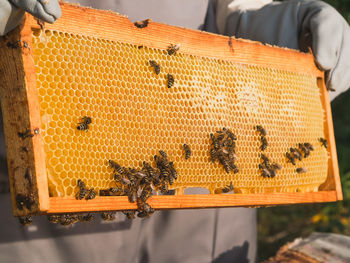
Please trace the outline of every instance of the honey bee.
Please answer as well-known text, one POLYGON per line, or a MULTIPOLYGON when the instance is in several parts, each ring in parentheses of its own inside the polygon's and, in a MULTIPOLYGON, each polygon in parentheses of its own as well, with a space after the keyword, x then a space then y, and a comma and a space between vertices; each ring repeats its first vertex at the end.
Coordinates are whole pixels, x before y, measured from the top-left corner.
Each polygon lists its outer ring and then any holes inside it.
POLYGON ((174 182, 174 178, 169 174, 168 178, 167 178, 170 185, 172 185, 174 182))
POLYGON ((185 153, 185 158, 186 160, 189 159, 192 153, 191 149, 190 149, 189 145, 185 144, 183 144, 183 149, 185 153))
POLYGON ((268 165, 270 161, 269 161, 268 157, 264 154, 261 154, 261 159, 262 159, 264 164, 267 165, 268 165))
POLYGON ((149 60, 149 62, 150 66, 154 68, 156 75, 159 75, 160 71, 160 67, 158 63, 157 63, 153 60, 149 60))
POLYGON ((310 150, 310 151, 314 151, 314 146, 312 144, 308 143, 304 143, 304 146, 310 150))
POLYGON ((156 155, 155 154, 154 159, 158 168, 160 169, 165 168, 163 169, 167 169, 169 168, 169 164, 168 160, 164 158, 160 158, 160 157, 156 155))
POLYGON ((141 193, 139 198, 142 202, 146 202, 148 198, 152 196, 152 188, 149 186, 147 186, 149 187, 145 186, 141 193))
POLYGON ((26 216, 22 217, 18 217, 19 221, 19 223, 23 226, 27 226, 31 224, 32 222, 33 221, 31 216, 26 216))
POLYGON ((82 200, 87 195, 88 191, 86 187, 84 182, 80 179, 78 179, 77 184, 79 188, 79 190, 76 195, 77 196, 75 196, 77 200, 82 200))
POLYGON ((168 185, 164 180, 163 183, 162 181, 159 189, 162 194, 166 194, 168 191, 168 185))
POLYGON ((290 148, 290 152, 293 153, 294 157, 298 159, 300 162, 303 156, 302 152, 298 149, 296 148, 290 148))
POLYGON ((160 173, 162 178, 169 178, 170 174, 169 170, 165 168, 161 168, 160 173))
POLYGON ((64 214, 60 216, 60 221, 59 223, 64 226, 68 226, 73 224, 79 221, 78 215, 74 214, 64 214))
POLYGON ((227 186, 222 189, 223 194, 224 193, 227 193, 234 190, 234 188, 232 183, 231 181, 230 185, 227 186))
POLYGON ((171 176, 176 180, 178 176, 177 172, 174 166, 173 162, 169 162, 169 168, 171 176))
POLYGON ((141 218, 144 218, 149 217, 153 214, 155 210, 147 204, 144 204, 149 206, 150 207, 146 209, 148 210, 144 210, 138 213, 137 216, 141 218))
POLYGON ((262 170, 261 168, 261 174, 264 178, 269 177, 271 177, 271 173, 270 172, 267 168, 263 168, 262 170))
POLYGON ((170 88, 174 85, 174 79, 173 75, 172 75, 168 73, 167 76, 167 87, 170 88))
POLYGON ((231 170, 235 173, 233 174, 237 174, 239 172, 239 168, 237 166, 233 165, 231 165, 231 170))
POLYGON ((261 150, 263 151, 267 148, 268 144, 266 138, 267 137, 261 136, 261 143, 262 143, 260 147, 261 150))
POLYGON ((142 209, 144 211, 149 214, 150 214, 154 213, 154 209, 147 203, 144 203, 142 209))
POLYGON ((107 191, 109 191, 109 195, 113 196, 117 196, 124 195, 125 192, 123 188, 120 188, 112 187, 107 191))
POLYGON ((226 132, 229 138, 234 141, 237 140, 237 136, 233 133, 232 132, 230 129, 226 129, 226 132))
POLYGON ((309 149, 304 146, 304 144, 299 143, 298 145, 300 150, 303 152, 304 152, 304 156, 302 157, 307 158, 310 154, 310 153, 309 149))
POLYGON ((168 46, 167 51, 168 55, 176 55, 176 54, 180 47, 180 44, 174 45, 172 44, 168 46))
POLYGON ((85 198, 86 200, 90 200, 95 198, 96 196, 96 191, 95 193, 94 188, 90 188, 92 189, 89 189, 87 194, 85 198))
POLYGON ((17 194, 16 197, 16 205, 19 210, 23 210, 23 207, 25 207, 29 210, 30 210, 32 206, 33 206, 35 202, 33 194, 26 195, 22 194, 17 194))
POLYGON ((60 222, 60 215, 48 215, 47 217, 49 222, 52 223, 56 224, 60 222))
POLYGON ((276 175, 276 174, 275 170, 271 169, 269 169, 270 174, 270 178, 274 178, 276 175))
POLYGON ((232 162, 236 161, 237 159, 237 155, 233 152, 229 152, 228 155, 228 159, 232 162))
POLYGON ((20 137, 22 139, 29 138, 27 137, 32 137, 35 135, 33 134, 32 134, 30 129, 28 129, 24 132, 18 132, 18 137, 20 137))
POLYGON ((131 180, 130 180, 127 178, 122 177, 120 180, 121 183, 128 186, 132 184, 131 180))
POLYGON ((126 173, 124 172, 126 172, 124 167, 120 166, 119 164, 112 160, 109 160, 108 162, 111 168, 112 168, 117 172, 120 174, 122 174, 122 175, 126 173))
POLYGON ((128 197, 129 201, 129 202, 134 203, 135 203, 137 199, 137 195, 136 191, 132 190, 134 189, 127 188, 125 191, 128 197))
POLYGON ((296 169, 296 172, 299 173, 306 173, 307 172, 307 168, 301 167, 300 167, 296 169))
POLYGON ((165 151, 161 150, 159 150, 160 155, 164 158, 167 159, 168 157, 165 151))
POLYGON ((86 213, 88 214, 79 215, 78 218, 80 222, 90 222, 94 219, 94 215, 90 213, 86 213))
POLYGON ((282 166, 280 164, 274 163, 272 165, 271 163, 271 168, 274 170, 281 170, 282 168, 282 166))
POLYGON ((213 147, 211 150, 210 148, 210 160, 213 162, 215 162, 217 158, 217 149, 216 151, 213 147))
POLYGON ((262 135, 260 136, 266 136, 266 134, 267 134, 265 129, 260 125, 258 125, 255 127, 257 131, 262 135))
POLYGON ((116 212, 115 212, 109 211, 111 212, 102 212, 101 214, 101 218, 105 221, 111 221, 115 220, 115 216, 116 212))
POLYGON ((323 138, 319 138, 318 141, 322 144, 320 145, 326 148, 328 148, 328 144, 327 140, 323 138))
POLYGON ((287 152, 285 155, 289 162, 290 162, 294 165, 296 165, 295 159, 294 158, 291 154, 287 152))
POLYGON ((150 19, 146 19, 146 20, 134 22, 134 25, 138 28, 142 28, 140 29, 147 27, 150 21, 150 19))
POLYGON ((18 40, 19 41, 7 42, 7 47, 14 49, 21 48, 21 42, 18 40))
POLYGON ((135 217, 135 210, 125 210, 121 212, 129 219, 134 219, 135 217))
POLYGON ((82 118, 82 122, 78 123, 77 129, 80 130, 88 131, 89 127, 89 123, 90 125, 92 122, 92 121, 91 117, 85 116, 82 118))
POLYGON ((212 143, 213 146, 215 150, 217 150, 221 148, 221 145, 218 139, 211 133, 210 136, 212 143))

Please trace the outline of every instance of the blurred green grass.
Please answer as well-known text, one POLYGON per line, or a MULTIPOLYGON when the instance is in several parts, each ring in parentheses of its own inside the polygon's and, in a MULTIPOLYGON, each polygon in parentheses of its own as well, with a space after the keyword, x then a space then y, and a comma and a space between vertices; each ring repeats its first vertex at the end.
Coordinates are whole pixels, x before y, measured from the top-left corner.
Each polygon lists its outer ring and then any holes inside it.
MULTIPOLYGON (((332 111, 340 174, 344 201, 333 203, 313 204, 263 208, 258 210, 258 258, 259 262, 275 255, 280 247, 298 237, 305 237, 316 231, 338 233, 346 235, 350 235, 350 90, 340 95, 332 103, 332 111)), ((338 10, 350 24, 350 0, 324 0, 338 10)))

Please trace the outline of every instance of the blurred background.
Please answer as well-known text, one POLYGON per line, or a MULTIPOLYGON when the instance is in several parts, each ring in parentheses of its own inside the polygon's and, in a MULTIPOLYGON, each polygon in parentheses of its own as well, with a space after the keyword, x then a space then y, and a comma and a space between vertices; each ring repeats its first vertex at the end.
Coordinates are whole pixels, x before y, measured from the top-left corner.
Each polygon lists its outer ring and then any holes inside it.
MULTIPOLYGON (((350 236, 350 89, 347 92, 337 97, 332 103, 332 111, 340 174, 343 192, 344 201, 335 203, 297 205, 281 207, 275 207, 258 209, 258 248, 259 262, 275 255, 280 247, 298 237, 305 237, 316 231, 337 233, 350 236)), ((340 12, 350 25, 350 0, 325 0, 340 12)))

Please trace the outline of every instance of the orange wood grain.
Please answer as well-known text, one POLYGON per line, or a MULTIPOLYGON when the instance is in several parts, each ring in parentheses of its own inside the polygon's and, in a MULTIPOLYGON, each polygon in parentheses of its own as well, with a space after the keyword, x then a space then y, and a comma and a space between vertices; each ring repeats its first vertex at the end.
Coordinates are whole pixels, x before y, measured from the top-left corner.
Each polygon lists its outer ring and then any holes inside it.
MULTIPOLYGON (((98 10, 67 4, 61 4, 62 13, 62 17, 53 24, 45 24, 46 29, 54 30, 93 37, 128 43, 136 45, 142 45, 165 50, 171 44, 181 43, 180 52, 186 54, 222 59, 246 64, 246 63, 296 72, 303 74, 311 74, 321 77, 324 75, 317 68, 314 62, 312 55, 299 52, 295 50, 264 45, 258 42, 240 39, 230 38, 226 36, 211 33, 172 26, 151 21, 146 28, 140 29, 135 27, 131 21, 125 16, 109 11, 98 10)), ((31 15, 27 15, 27 22, 34 28, 40 28, 37 22, 31 15)))
POLYGON ((30 27, 26 30, 22 28, 22 30, 16 29, 6 36, 0 43, 0 81, 2 84, 0 90, 1 105, 3 116, 10 185, 13 208, 13 215, 18 216, 47 210, 49 205, 48 200, 47 178, 45 168, 45 158, 42 143, 38 135, 22 139, 18 134, 30 129, 32 134, 34 129, 40 126, 41 121, 39 112, 38 95, 36 91, 36 85, 33 55, 30 48, 24 47, 24 42, 31 44, 31 32, 30 27), (30 209, 17 207, 15 199, 17 195, 31 196, 35 202, 30 209), (8 43, 17 43, 17 48, 12 48, 8 47, 8 43), (21 42, 17 42, 20 38, 21 42))
MULTIPOLYGON (((206 195, 189 195, 167 196, 153 196, 149 198, 147 202, 155 209, 179 209, 202 208, 225 207, 237 207, 270 206, 286 204, 311 203, 320 202, 328 202, 337 201, 337 193, 334 191, 319 191, 321 192, 301 193, 285 193, 263 194, 228 194, 206 195)), ((130 203, 127 197, 121 196, 123 197, 97 197, 92 200, 77 200, 73 198, 50 197, 50 209, 46 212, 48 213, 81 212, 88 211, 101 211, 118 210, 135 209, 137 208, 135 203, 130 203)))

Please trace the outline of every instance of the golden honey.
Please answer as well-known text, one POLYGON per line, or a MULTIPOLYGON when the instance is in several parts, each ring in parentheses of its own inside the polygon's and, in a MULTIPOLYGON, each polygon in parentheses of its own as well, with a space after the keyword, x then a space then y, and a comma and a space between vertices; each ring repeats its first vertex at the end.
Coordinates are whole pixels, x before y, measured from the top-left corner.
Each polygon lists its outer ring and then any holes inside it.
POLYGON ((108 160, 113 160, 126 167, 141 168, 142 160, 151 162, 160 149, 167 152, 169 159, 173 160, 179 176, 172 187, 180 195, 186 187, 205 187, 212 193, 217 189, 233 183, 236 193, 257 193, 315 191, 326 180, 328 167, 328 154, 318 141, 318 137, 324 137, 324 113, 315 76, 248 64, 183 54, 180 49, 176 55, 169 56, 166 50, 138 46, 80 35, 45 30, 33 32, 33 47, 42 126, 41 133, 43 137, 50 196, 74 196, 78 179, 82 179, 88 188, 103 189, 115 186, 112 171, 108 166, 108 160), (226 173, 221 165, 210 161, 210 134, 224 127, 230 128, 237 136, 236 151, 238 158, 236 164, 240 170, 238 174, 226 173), (283 166, 275 178, 262 178, 258 166, 261 162, 260 137, 254 127, 261 124, 267 131, 268 147, 264 152, 271 160, 283 166), (298 161, 296 166, 286 162, 285 154, 290 148, 306 141, 314 145, 315 149, 308 158, 298 161), (77 126, 83 116, 89 116, 92 120, 88 131, 77 130, 77 126), (182 144, 187 143, 193 152, 191 158, 185 160, 182 144), (149 64, 149 60, 155 60, 160 66, 160 74, 156 75, 153 68, 149 64), (174 76, 174 86, 167 88, 167 73, 174 76), (297 167, 306 167, 308 171, 299 175, 296 171, 297 167))

